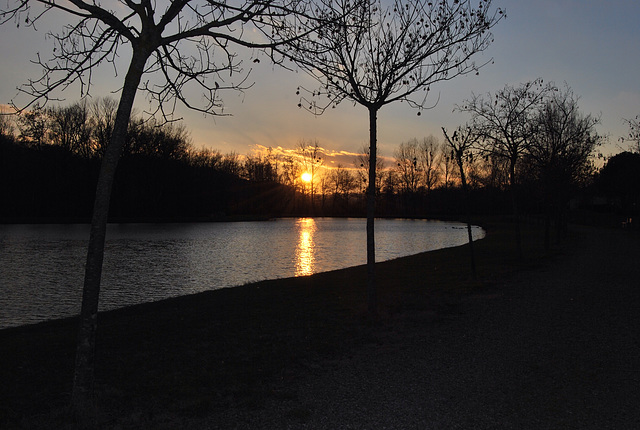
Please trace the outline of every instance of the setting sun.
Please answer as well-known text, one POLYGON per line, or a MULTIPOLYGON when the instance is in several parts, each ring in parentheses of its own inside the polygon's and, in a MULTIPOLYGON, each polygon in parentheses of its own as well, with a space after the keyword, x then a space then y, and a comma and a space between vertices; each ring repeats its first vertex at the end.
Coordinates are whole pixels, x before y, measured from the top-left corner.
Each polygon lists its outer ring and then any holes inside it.
POLYGON ((301 175, 301 177, 302 181, 307 182, 311 182, 312 178, 312 175, 310 173, 306 172, 301 175))

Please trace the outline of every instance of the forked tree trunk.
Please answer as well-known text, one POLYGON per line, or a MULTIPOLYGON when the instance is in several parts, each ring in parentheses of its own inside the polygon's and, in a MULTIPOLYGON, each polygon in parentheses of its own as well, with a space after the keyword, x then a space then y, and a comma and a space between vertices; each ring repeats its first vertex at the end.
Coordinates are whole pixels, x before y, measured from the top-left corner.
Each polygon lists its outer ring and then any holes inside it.
POLYGON ((377 107, 369 107, 370 143, 369 166, 367 200, 367 281, 368 309, 369 315, 372 319, 376 319, 378 315, 378 309, 375 273, 375 246, 374 225, 376 190, 376 162, 377 140, 377 107))
POLYGON ((116 117, 112 136, 103 158, 97 184, 87 254, 80 321, 78 334, 75 367, 71 401, 72 406, 76 412, 83 414, 93 407, 94 387, 95 352, 99 295, 107 224, 112 186, 119 159, 126 137, 126 133, 135 97, 149 54, 141 53, 134 50, 133 56, 124 83, 116 117))

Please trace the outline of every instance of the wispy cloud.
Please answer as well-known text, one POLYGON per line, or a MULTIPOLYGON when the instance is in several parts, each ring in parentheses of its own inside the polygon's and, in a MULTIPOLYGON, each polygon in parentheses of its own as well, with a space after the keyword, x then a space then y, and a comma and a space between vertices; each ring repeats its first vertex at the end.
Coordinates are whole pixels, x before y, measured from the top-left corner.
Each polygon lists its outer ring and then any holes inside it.
MULTIPOLYGON (((363 167, 361 159, 365 154, 362 152, 354 152, 343 150, 333 150, 321 147, 317 147, 319 155, 322 160, 322 168, 329 170, 340 167, 347 169, 359 169, 363 167)), ((267 154, 279 158, 290 157, 302 161, 303 156, 300 151, 299 147, 285 148, 281 146, 271 147, 259 144, 255 144, 251 149, 251 155, 256 156, 266 156, 267 154)), ((395 162, 394 158, 389 156, 384 156, 378 155, 378 159, 382 160, 385 167, 393 166, 395 162)))
MULTIPOLYGON (((352 168, 356 166, 358 157, 364 155, 361 153, 352 152, 341 150, 340 151, 325 148, 318 146, 318 156, 322 159, 322 167, 329 169, 341 166, 347 168, 352 168)), ((281 146, 273 147, 269 147, 259 144, 255 144, 251 149, 252 154, 264 156, 268 154, 277 157, 291 157, 302 160, 303 156, 299 147, 287 148, 281 146)))

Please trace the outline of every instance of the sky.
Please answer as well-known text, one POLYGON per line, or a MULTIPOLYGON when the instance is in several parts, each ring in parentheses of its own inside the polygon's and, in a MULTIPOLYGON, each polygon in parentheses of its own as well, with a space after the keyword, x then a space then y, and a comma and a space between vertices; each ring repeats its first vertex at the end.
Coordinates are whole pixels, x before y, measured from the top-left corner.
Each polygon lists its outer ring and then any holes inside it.
MULTIPOLYGON (((606 137, 606 144, 599 149, 606 156, 628 149, 629 143, 620 143, 619 138, 628 135, 628 126, 622 121, 640 115, 640 24, 640 3, 636 0, 493 0, 493 6, 505 9, 507 17, 492 29, 495 41, 475 59, 477 63, 492 60, 478 75, 471 74, 431 86, 431 97, 436 106, 419 115, 404 102, 384 106, 378 116, 379 154, 390 158, 400 143, 433 135, 442 140, 441 126, 452 129, 470 119, 464 114, 453 111, 454 107, 475 94, 493 93, 508 84, 517 85, 540 77, 559 86, 568 84, 579 98, 579 105, 583 113, 602 117, 597 131, 606 137)), ((299 99, 295 92, 298 86, 314 87, 313 81, 303 72, 288 71, 263 61, 258 64, 248 61, 246 67, 251 67, 250 81, 256 84, 241 94, 227 93, 224 98, 226 117, 205 116, 181 107, 177 112, 184 120, 195 146, 205 146, 227 153, 250 154, 264 147, 293 148, 303 141, 315 141, 326 150, 328 162, 348 165, 368 142, 368 114, 364 107, 346 102, 318 117, 297 107, 299 99)), ((29 28, 6 24, 0 28, 0 105, 14 100, 19 105, 28 101, 15 90, 30 77, 37 78, 39 69, 31 63, 37 53, 50 49, 51 41, 46 39, 44 25, 36 32, 29 28)), ((96 86, 90 90, 93 96, 107 96, 121 85, 124 71, 114 78, 113 68, 105 67, 97 73, 96 86)), ((72 88, 61 94, 69 104, 80 98, 79 90, 72 88)), ((138 94, 137 101, 140 111, 145 106, 144 95, 138 94)))

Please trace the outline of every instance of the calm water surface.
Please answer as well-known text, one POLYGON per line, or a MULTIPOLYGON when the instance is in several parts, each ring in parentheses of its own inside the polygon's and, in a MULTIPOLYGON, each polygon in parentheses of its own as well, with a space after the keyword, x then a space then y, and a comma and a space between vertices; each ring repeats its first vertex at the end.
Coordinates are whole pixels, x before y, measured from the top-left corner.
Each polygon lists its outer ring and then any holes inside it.
MULTIPOLYGON (((305 275, 363 264, 366 260, 366 219, 292 218, 257 222, 172 224, 109 224, 108 229, 102 283, 100 309, 107 310, 134 304, 243 284, 253 281, 305 275)), ((79 314, 89 225, 0 225, 0 328, 8 327, 79 314)), ((419 220, 382 220, 376 220, 376 261, 382 261, 426 251, 465 244, 467 239, 465 225, 457 223, 419 220)), ((478 226, 473 230, 474 240, 483 237, 485 233, 478 226)))

